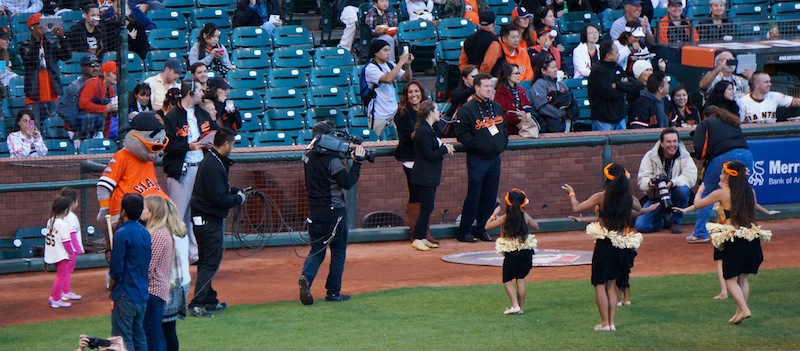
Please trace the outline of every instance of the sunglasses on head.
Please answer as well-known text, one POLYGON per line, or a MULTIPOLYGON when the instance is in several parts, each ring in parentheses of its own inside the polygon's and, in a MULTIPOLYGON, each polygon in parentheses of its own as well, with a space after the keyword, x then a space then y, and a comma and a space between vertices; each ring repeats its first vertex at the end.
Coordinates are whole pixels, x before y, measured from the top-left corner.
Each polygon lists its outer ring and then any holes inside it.
POLYGON ((100 64, 98 63, 91 63, 84 66, 95 67, 100 67, 100 64))

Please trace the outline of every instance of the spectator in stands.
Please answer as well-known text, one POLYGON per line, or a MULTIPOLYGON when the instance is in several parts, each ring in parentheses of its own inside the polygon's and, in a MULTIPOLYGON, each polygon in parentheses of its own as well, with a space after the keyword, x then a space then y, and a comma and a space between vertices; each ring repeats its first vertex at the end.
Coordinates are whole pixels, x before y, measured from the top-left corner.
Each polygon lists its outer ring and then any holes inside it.
POLYGON ((480 21, 479 17, 481 12, 490 9, 487 2, 484 0, 443 0, 444 3, 439 13, 440 18, 465 18, 471 21, 474 25, 479 25, 480 21))
POLYGON ((99 58, 102 58, 103 53, 106 52, 105 37, 103 30, 99 27, 100 21, 100 14, 99 9, 96 3, 89 3, 83 7, 83 13, 84 21, 76 23, 72 26, 67 34, 73 52, 84 53, 89 53, 93 54, 99 58))
POLYGON ((189 68, 192 80, 196 83, 201 85, 205 88, 207 88, 206 85, 209 79, 208 70, 207 66, 201 61, 198 61, 192 64, 191 64, 189 68))
POLYGON ((340 21, 345 24, 341 38, 337 46, 345 49, 349 51, 353 49, 352 48, 357 30, 357 27, 359 12, 358 6, 362 3, 362 0, 343 0, 341 1, 336 1, 333 3, 338 4, 339 8, 334 10, 338 10, 340 21))
MULTIPOLYGON (((557 27, 556 19, 554 12, 551 8, 547 6, 543 6, 538 8, 534 13, 533 25, 537 33, 537 34, 546 28, 556 29, 557 27)), ((563 52, 565 48, 561 43, 561 38, 556 30, 556 37, 552 37, 553 44, 559 52, 563 52)))
POLYGON ((384 41, 390 45, 388 61, 396 62, 395 50, 396 30, 399 22, 397 16, 394 12, 388 10, 389 5, 388 0, 372 0, 373 6, 369 9, 365 15, 365 25, 371 29, 372 39, 379 39, 384 41))
POLYGON ((276 27, 282 27, 285 20, 285 15, 278 0, 238 0, 236 10, 233 17, 233 27, 248 26, 261 26, 271 37, 276 27))
POLYGON ((128 98, 129 108, 128 121, 131 121, 138 113, 153 110, 151 100, 151 90, 149 85, 144 83, 138 83, 130 93, 128 98))
POLYGON ((111 7, 104 11, 101 11, 101 23, 100 27, 107 36, 104 41, 107 52, 114 52, 118 51, 120 40, 119 32, 123 19, 128 33, 128 50, 137 54, 143 61, 150 50, 150 45, 148 37, 148 31, 156 28, 156 25, 135 6, 126 6, 126 16, 119 16, 119 0, 111 2, 111 7))
POLYGON ((485 53, 484 59, 479 68, 480 72, 490 74, 497 76, 504 61, 512 64, 516 64, 520 67, 521 81, 529 81, 533 79, 533 72, 531 66, 530 58, 525 50, 519 49, 520 35, 520 29, 512 25, 506 25, 501 28, 499 40, 491 43, 485 53))
POLYGON ((496 92, 494 98, 495 102, 501 106, 507 123, 507 129, 508 135, 519 135, 519 130, 518 125, 524 120, 532 118, 532 105, 528 98, 525 90, 519 86, 521 73, 518 64, 503 63, 499 71, 496 92))
POLYGON ((147 13, 150 10, 158 10, 166 8, 161 1, 149 0, 128 0, 128 7, 135 7, 143 13, 147 13))
POLYGON ((91 54, 86 54, 79 60, 82 74, 67 86, 64 93, 57 106, 57 111, 64 121, 64 125, 77 150, 79 148, 81 140, 91 138, 97 134, 101 134, 103 126, 103 116, 97 115, 80 114, 79 101, 80 93, 87 81, 100 75, 100 64, 96 56, 91 54))
POLYGON ((574 72, 573 78, 583 78, 588 77, 593 65, 600 60, 599 51, 597 44, 600 38, 600 29, 590 24, 585 27, 581 32, 581 42, 574 50, 572 55, 574 72))
POLYGON ((488 49, 497 39, 494 31, 495 25, 495 14, 491 11, 487 10, 481 12, 481 17, 478 30, 465 39, 459 59, 459 69, 463 71, 468 65, 474 65, 480 69, 488 49))
POLYGON ((42 0, 0 0, 0 13, 10 22, 12 17, 20 13, 36 13, 40 12, 43 8, 43 4, 42 0))
POLYGON ((626 31, 621 33, 617 40, 614 41, 614 45, 616 46, 619 53, 617 63, 620 67, 624 68, 628 68, 628 60, 632 51, 631 48, 640 46, 639 41, 631 32, 626 31))
POLYGON ((512 19, 512 24, 521 29, 521 37, 519 46, 521 49, 525 49, 536 44, 537 34, 532 22, 533 14, 529 13, 525 7, 519 6, 513 10, 511 15, 512 19))
POLYGON ((651 62, 644 60, 639 60, 634 63, 632 69, 632 74, 625 72, 622 74, 629 76, 628 83, 624 85, 627 88, 623 90, 626 92, 626 101, 630 109, 638 98, 641 92, 646 89, 647 80, 653 74, 653 68, 651 62))
POLYGON ((617 47, 610 41, 602 41, 600 45, 600 55, 603 59, 594 65, 588 78, 588 96, 590 103, 592 126, 592 131, 617 130, 624 130, 626 125, 624 113, 624 94, 621 85, 629 80, 622 73, 622 69, 616 64, 619 53, 617 47))
POLYGON ((535 81, 531 89, 531 99, 533 108, 538 112, 540 124, 542 128, 542 132, 554 133, 559 132, 569 132, 571 128, 571 122, 577 119, 579 111, 578 103, 564 83, 557 80, 557 75, 558 69, 554 61, 546 58, 536 70, 535 81))
POLYGON ((778 107, 800 107, 800 99, 777 92, 771 92, 771 78, 768 73, 761 71, 757 71, 752 74, 751 83, 751 93, 737 100, 739 111, 740 120, 744 123, 775 123, 777 119, 776 111, 778 107))
POLYGON ((650 74, 647 80, 646 89, 640 92, 639 96, 635 102, 630 105, 628 129, 659 128, 664 128, 676 125, 674 121, 670 121, 666 111, 666 103, 665 99, 669 92, 669 82, 663 72, 660 71, 650 74))
POLYGON ((11 158, 20 158, 44 156, 47 154, 48 150, 44 143, 42 136, 33 119, 32 112, 26 109, 21 109, 17 114, 15 121, 15 131, 9 134, 7 140, 8 148, 11 158))
POLYGON ((370 61, 365 69, 365 78, 367 83, 374 88, 376 96, 370 103, 368 107, 369 127, 380 137, 386 125, 393 125, 392 119, 397 108, 397 99, 395 89, 395 83, 400 80, 411 81, 412 73, 410 65, 413 60, 413 54, 403 52, 398 63, 393 68, 389 66, 390 49, 391 45, 383 40, 377 38, 371 42, 369 53, 370 61))
POLYGON ((673 43, 681 43, 699 42, 698 32, 691 27, 691 21, 683 15, 683 3, 679 0, 669 0, 667 10, 667 15, 660 19, 659 28, 659 33, 658 42, 662 44, 673 43))
POLYGON ((726 15, 727 11, 726 6, 726 0, 710 0, 709 4, 710 10, 710 14, 708 17, 697 20, 695 28, 699 35, 700 40, 704 42, 716 42, 726 40, 731 40, 734 32, 734 26, 731 20, 726 15))
POLYGON ((181 92, 179 88, 170 88, 165 95, 162 107, 156 111, 156 116, 163 125, 164 123, 164 119, 166 115, 172 108, 176 107, 182 98, 181 92))
POLYGON ((704 110, 710 106, 716 106, 734 114, 739 116, 739 107, 735 99, 734 85, 731 82, 722 80, 716 83, 716 84, 706 98, 703 110, 704 110))
POLYGON ((531 66, 535 73, 537 65, 538 66, 548 58, 556 63, 557 70, 560 70, 562 66, 561 59, 561 54, 554 42, 557 36, 557 32, 549 27, 543 27, 538 33, 537 45, 528 48, 528 54, 530 57, 531 66))
POLYGON ((220 77, 214 77, 208 80, 207 87, 206 97, 214 102, 216 113, 216 121, 220 127, 226 127, 236 131, 241 128, 242 124, 240 112, 238 110, 234 105, 234 101, 228 99, 228 92, 231 87, 220 77))
POLYGON ((701 120, 699 110, 689 102, 688 92, 685 86, 681 85, 672 90, 671 97, 671 103, 667 103, 667 109, 668 117, 671 121, 675 121, 676 126, 696 126, 701 120))
POLYGON ((705 91, 708 95, 720 80, 724 80, 732 83, 734 90, 734 99, 737 100, 746 95, 750 89, 748 81, 752 76, 752 72, 748 69, 744 69, 741 76, 734 73, 738 62, 733 54, 728 51, 723 51, 715 56, 715 65, 713 70, 705 74, 701 79, 698 84, 701 91, 705 91))
POLYGON ((612 26, 609 33, 611 38, 619 38, 620 34, 625 31, 628 21, 637 21, 642 29, 644 37, 639 41, 644 45, 651 45, 655 43, 655 39, 652 32, 649 22, 650 20, 646 16, 642 16, 642 0, 625 0, 624 4, 625 14, 613 22, 612 26))
POLYGON ((119 123, 117 118, 118 102, 114 87, 117 83, 117 65, 115 61, 105 61, 101 67, 101 75, 97 77, 89 79, 85 84, 80 94, 79 104, 80 114, 87 117, 80 117, 85 120, 90 120, 97 117, 92 115, 103 116, 104 122, 103 133, 103 137, 111 139, 116 139, 118 135, 118 129, 119 123))
POLYGON ((58 61, 65 61, 71 58, 70 45, 62 28, 58 27, 52 28, 52 33, 54 37, 46 36, 46 29, 40 25, 41 14, 37 13, 30 16, 27 21, 27 25, 31 32, 31 37, 23 42, 20 46, 19 52, 24 66, 24 79, 25 103, 32 112, 37 125, 41 125, 42 119, 55 115, 55 106, 62 91, 61 76, 58 61))
POLYGON ((8 28, 4 27, 0 27, 0 82, 2 85, 0 88, 0 101, 8 96, 7 87, 11 80, 23 74, 23 66, 18 54, 14 48, 10 46, 10 32, 8 28))
POLYGON ((202 27, 197 38, 197 42, 193 45, 189 52, 188 60, 190 65, 194 65, 197 62, 201 62, 211 70, 215 72, 224 79, 228 71, 236 67, 231 63, 228 52, 224 46, 219 41, 221 33, 214 23, 209 22, 202 27))
POLYGON ((464 103, 475 93, 474 83, 474 78, 479 72, 477 66, 469 64, 461 72, 462 83, 457 88, 453 90, 450 96, 450 106, 445 115, 448 120, 451 120, 464 103))
POLYGON ((420 20, 433 21, 433 15, 432 15, 434 4, 434 0, 404 0, 406 4, 406 8, 409 16, 409 20, 420 20))
POLYGON ((184 72, 183 64, 178 58, 170 58, 165 62, 163 71, 156 75, 148 78, 143 82, 150 86, 152 94, 151 95, 153 110, 160 110, 167 92, 171 88, 179 88, 180 86, 177 81, 184 72))

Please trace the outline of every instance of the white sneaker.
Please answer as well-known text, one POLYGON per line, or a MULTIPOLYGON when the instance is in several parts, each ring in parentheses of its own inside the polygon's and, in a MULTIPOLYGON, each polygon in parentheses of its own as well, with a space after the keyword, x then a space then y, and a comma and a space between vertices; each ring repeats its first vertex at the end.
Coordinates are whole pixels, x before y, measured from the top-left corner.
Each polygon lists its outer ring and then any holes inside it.
POLYGON ((60 300, 55 300, 51 297, 50 296, 49 301, 51 308, 63 308, 70 307, 71 305, 71 303, 62 301, 60 300))
POLYGON ((72 292, 68 292, 62 294, 61 300, 65 301, 74 300, 79 300, 83 297, 80 295, 78 295, 72 292))
POLYGON ((426 239, 422 239, 423 244, 428 247, 431 248, 438 248, 439 246, 440 245, 432 243, 426 239))
POLYGON ((412 243, 411 246, 416 249, 422 251, 430 251, 430 247, 426 246, 423 242, 423 241, 419 239, 415 239, 412 243))

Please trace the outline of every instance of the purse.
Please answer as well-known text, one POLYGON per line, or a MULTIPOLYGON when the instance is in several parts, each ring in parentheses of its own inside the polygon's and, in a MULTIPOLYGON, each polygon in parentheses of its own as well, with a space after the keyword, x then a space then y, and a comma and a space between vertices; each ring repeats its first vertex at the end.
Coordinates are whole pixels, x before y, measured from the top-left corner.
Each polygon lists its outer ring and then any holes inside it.
POLYGON ((532 117, 522 119, 517 125, 517 127, 519 130, 519 135, 526 138, 538 138, 541 128, 536 119, 532 117))

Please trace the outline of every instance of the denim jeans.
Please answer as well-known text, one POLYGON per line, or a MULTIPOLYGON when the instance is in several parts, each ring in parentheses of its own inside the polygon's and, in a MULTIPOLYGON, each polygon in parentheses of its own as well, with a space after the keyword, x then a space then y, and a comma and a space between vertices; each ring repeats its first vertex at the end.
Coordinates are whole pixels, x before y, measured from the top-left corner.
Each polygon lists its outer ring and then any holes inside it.
POLYGON ((592 131, 599 131, 622 130, 626 130, 626 120, 624 119, 616 123, 610 123, 594 120, 592 120, 592 131))
MULTIPOLYGON (((634 226, 637 231, 644 233, 656 232, 663 228, 664 222, 664 215, 672 210, 670 209, 665 209, 660 204, 657 209, 646 214, 637 217, 634 226)), ((691 192, 689 186, 679 186, 670 189, 670 193, 673 206, 683 208, 687 206, 689 200, 689 196, 691 192)), ((680 224, 684 214, 680 212, 671 212, 671 223, 675 223, 680 224)), ((648 207, 654 203, 659 202, 659 199, 649 199, 649 198, 642 207, 644 208, 648 207)))
POLYGON ((148 351, 166 351, 166 343, 162 327, 162 320, 165 303, 165 301, 158 297, 151 294, 147 302, 147 307, 145 314, 143 326, 147 340, 148 351))
POLYGON ((489 159, 485 159, 468 154, 467 159, 468 188, 466 197, 462 206, 461 221, 457 233, 458 237, 463 237, 470 233, 471 228, 473 221, 477 220, 477 226, 474 230, 475 234, 481 234, 485 231, 484 227, 495 206, 501 172, 501 160, 499 156, 494 156, 489 159))
MULTIPOLYGON (((752 169, 753 165, 753 157, 749 149, 734 149, 716 157, 710 161, 705 171, 703 179, 704 190, 701 196, 704 198, 715 190, 719 189, 720 176, 723 164, 730 161, 739 161, 745 164, 748 169, 752 169)), ((696 209, 697 217, 694 230, 692 235, 699 238, 708 238, 709 234, 706 228, 706 225, 713 210, 713 205, 696 209)))
POLYGON ((312 283, 326 255, 325 241, 331 240, 329 247, 331 252, 330 268, 325 287, 329 296, 339 295, 341 290, 341 283, 346 256, 347 243, 348 239, 347 217, 345 209, 335 209, 330 216, 318 217, 311 218, 311 223, 308 224, 309 236, 311 243, 310 253, 306 258, 302 270, 302 274, 312 283), (334 230, 336 225, 335 236, 331 239, 330 235, 334 230), (337 223, 338 216, 341 216, 341 220, 337 223))
POLYGON ((130 301, 126 295, 123 295, 114 302, 111 315, 112 331, 112 336, 121 336, 128 350, 135 351, 147 350, 147 342, 143 327, 144 316, 146 311, 147 305, 147 301, 135 302, 130 301))

